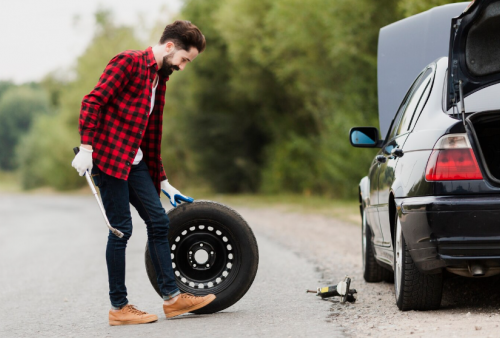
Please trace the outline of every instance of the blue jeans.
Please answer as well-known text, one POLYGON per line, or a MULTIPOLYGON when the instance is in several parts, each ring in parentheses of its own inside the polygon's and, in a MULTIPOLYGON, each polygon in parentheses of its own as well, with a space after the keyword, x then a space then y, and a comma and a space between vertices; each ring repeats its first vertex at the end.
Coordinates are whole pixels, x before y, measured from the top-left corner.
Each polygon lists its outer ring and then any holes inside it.
POLYGON ((114 309, 118 309, 128 304, 125 282, 125 253, 128 240, 132 234, 132 220, 130 210, 130 203, 134 206, 146 224, 147 230, 149 250, 157 277, 158 285, 164 300, 171 299, 180 293, 176 283, 172 265, 170 249, 168 239, 169 219, 164 209, 149 173, 147 165, 142 161, 137 165, 133 165, 127 180, 118 179, 104 173, 94 164, 92 171, 92 176, 96 185, 99 189, 107 217, 111 225, 122 232, 124 236, 120 238, 109 232, 106 252, 109 286, 109 293, 111 304, 114 309))

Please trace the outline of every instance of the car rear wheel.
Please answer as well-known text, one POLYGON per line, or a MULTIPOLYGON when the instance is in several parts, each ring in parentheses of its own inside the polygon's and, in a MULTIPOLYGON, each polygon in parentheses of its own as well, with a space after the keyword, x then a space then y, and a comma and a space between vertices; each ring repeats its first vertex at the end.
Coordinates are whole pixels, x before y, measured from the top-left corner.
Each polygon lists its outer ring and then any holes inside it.
POLYGON ((366 213, 363 207, 362 220, 362 247, 363 269, 363 276, 366 282, 377 282, 386 281, 391 282, 393 278, 393 273, 378 264, 374 255, 374 252, 372 240, 372 235, 366 219, 366 213))
MULTIPOLYGON (((214 313, 223 310, 232 305, 244 296, 252 284, 256 275, 259 258, 257 243, 252 230, 239 214, 231 208, 215 202, 207 201, 196 201, 189 204, 183 204, 169 211, 170 227, 168 238, 171 250, 172 264, 177 284, 181 292, 202 296, 209 294, 215 294, 216 298, 211 304, 192 312, 200 314, 214 313)), ((156 273, 146 244, 145 260, 147 273, 151 283, 158 294, 160 294, 156 273)))
POLYGON ((404 238, 401 227, 401 223, 398 216, 396 215, 395 243, 394 248, 394 279, 396 303, 399 309, 403 311, 414 310, 431 310, 438 309, 441 303, 443 279, 442 273, 432 274, 424 274, 419 271, 412 259, 404 238))

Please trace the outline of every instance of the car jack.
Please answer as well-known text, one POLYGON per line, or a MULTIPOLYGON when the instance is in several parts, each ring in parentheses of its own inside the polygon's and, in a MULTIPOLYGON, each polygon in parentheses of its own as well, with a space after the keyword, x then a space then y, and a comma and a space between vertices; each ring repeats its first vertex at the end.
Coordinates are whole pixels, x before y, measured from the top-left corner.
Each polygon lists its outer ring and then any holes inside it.
POLYGON ((307 290, 306 293, 315 293, 323 299, 338 296, 340 297, 340 302, 343 303, 347 302, 354 303, 357 298, 357 291, 354 289, 350 289, 351 278, 346 276, 343 281, 340 281, 337 285, 331 286, 322 287, 318 287, 317 290, 307 290))

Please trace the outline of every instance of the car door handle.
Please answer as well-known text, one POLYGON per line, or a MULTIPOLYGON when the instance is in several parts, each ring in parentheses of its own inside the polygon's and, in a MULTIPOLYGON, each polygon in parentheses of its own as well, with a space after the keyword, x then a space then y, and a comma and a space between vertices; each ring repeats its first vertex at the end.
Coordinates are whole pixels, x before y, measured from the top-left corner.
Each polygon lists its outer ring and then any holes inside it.
POLYGON ((377 162, 381 163, 385 163, 387 160, 387 158, 383 155, 377 155, 375 159, 376 159, 377 162))
POLYGON ((402 157, 404 154, 403 150, 398 148, 394 148, 393 150, 392 148, 391 155, 393 155, 395 157, 402 157))

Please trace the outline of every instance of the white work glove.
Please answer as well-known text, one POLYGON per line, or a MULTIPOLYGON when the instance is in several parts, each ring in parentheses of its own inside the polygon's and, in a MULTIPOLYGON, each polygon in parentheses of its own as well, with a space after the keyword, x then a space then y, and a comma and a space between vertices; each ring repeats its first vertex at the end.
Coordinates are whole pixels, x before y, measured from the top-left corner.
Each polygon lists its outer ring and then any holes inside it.
POLYGON ((194 199, 190 197, 186 196, 182 194, 175 188, 169 184, 168 180, 165 180, 161 182, 161 189, 166 196, 170 199, 170 203, 171 203, 173 207, 175 207, 183 202, 188 202, 190 203, 194 201, 194 199))
POLYGON ((72 166, 76 169, 80 176, 83 176, 87 170, 91 172, 93 165, 92 158, 92 154, 93 150, 89 150, 80 146, 80 150, 72 162, 72 166))

